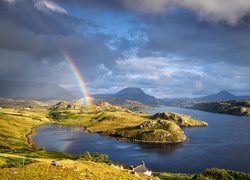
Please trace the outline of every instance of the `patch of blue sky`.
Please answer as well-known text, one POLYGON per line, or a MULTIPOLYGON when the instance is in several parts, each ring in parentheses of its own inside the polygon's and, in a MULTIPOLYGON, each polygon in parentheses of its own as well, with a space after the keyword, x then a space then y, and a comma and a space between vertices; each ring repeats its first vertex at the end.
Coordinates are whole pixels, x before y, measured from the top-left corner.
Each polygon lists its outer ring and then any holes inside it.
POLYGON ((162 68, 170 71, 180 71, 180 69, 176 67, 172 67, 168 66, 170 67, 166 67, 162 68))
POLYGON ((188 12, 188 10, 183 8, 176 8, 172 10, 172 14, 182 14, 188 12))
POLYGON ((120 38, 124 38, 131 41, 138 42, 136 41, 144 42, 148 41, 146 34, 141 31, 141 28, 145 28, 146 26, 145 24, 135 23, 136 19, 137 18, 133 15, 129 13, 125 13, 119 14, 106 11, 98 9, 99 8, 87 8, 83 9, 76 4, 69 6, 62 5, 63 8, 67 10, 71 15, 81 19, 87 19, 93 23, 83 25, 84 27, 83 35, 87 35, 89 33, 95 34, 96 33, 101 33, 106 34, 111 36, 112 38, 107 41, 105 45, 111 49, 112 50, 116 50, 116 47, 114 45, 117 40, 118 42, 120 38))

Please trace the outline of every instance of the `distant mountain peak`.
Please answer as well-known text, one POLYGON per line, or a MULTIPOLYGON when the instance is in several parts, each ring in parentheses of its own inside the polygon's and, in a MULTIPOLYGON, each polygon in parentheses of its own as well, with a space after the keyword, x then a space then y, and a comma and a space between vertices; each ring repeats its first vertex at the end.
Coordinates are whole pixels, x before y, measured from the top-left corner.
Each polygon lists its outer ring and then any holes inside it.
POLYGON ((129 88, 125 88, 118 92, 117 95, 128 94, 145 94, 145 93, 142 89, 134 87, 127 87, 129 88))
POLYGON ((224 91, 220 91, 220 92, 216 94, 227 94, 234 95, 225 90, 222 90, 224 91))
POLYGON ((200 100, 213 101, 217 101, 232 100, 238 98, 234 95, 225 90, 223 90, 216 94, 214 94, 200 98, 200 100))
POLYGON ((139 102, 146 101, 153 101, 158 100, 153 96, 151 96, 147 94, 142 90, 140 88, 132 87, 127 87, 129 88, 125 88, 120 91, 116 94, 115 95, 114 97, 118 99, 136 100, 141 101, 139 102))

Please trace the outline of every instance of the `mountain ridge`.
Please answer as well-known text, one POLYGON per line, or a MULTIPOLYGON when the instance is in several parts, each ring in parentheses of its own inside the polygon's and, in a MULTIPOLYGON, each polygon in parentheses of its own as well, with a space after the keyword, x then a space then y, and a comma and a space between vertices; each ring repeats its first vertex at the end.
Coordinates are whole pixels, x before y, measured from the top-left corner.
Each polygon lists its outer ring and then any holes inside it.
POLYGON ((234 94, 227 92, 229 91, 222 90, 224 91, 221 91, 215 94, 213 94, 199 98, 198 99, 198 100, 203 101, 221 101, 232 100, 237 98, 237 96, 233 95, 234 94))
POLYGON ((175 101, 208 101, 212 102, 219 101, 236 100, 245 100, 250 99, 250 95, 240 96, 236 96, 233 94, 225 90, 219 92, 218 93, 212 94, 209 95, 196 98, 163 98, 162 100, 166 101, 164 102, 175 101))

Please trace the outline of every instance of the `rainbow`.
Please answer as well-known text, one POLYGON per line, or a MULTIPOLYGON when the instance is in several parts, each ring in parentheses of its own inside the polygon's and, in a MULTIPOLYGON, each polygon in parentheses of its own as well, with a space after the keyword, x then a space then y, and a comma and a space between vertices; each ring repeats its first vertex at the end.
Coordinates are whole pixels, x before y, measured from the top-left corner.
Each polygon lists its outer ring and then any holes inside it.
POLYGON ((84 104, 88 106, 88 108, 91 104, 92 106, 92 102, 91 98, 92 99, 87 90, 87 88, 84 81, 83 77, 79 71, 76 65, 70 56, 65 50, 61 50, 62 53, 65 59, 69 65, 71 70, 74 75, 75 78, 80 86, 80 89, 83 96, 84 102, 84 104))

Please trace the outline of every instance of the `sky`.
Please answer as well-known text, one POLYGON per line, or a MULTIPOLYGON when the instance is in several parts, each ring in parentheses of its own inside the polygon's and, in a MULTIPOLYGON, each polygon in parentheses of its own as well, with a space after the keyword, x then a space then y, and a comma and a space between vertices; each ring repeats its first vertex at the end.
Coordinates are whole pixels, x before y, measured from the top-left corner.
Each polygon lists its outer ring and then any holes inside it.
POLYGON ((72 59, 84 79, 85 84, 90 94, 109 94, 116 93, 126 87, 139 87, 145 92, 158 98, 193 97, 198 97, 215 93, 226 90, 236 95, 250 95, 250 0, 183 0, 179 1, 169 0, 0 0, 0 80, 30 81, 57 84, 69 90, 78 91, 79 85, 63 55, 65 51, 72 59))

